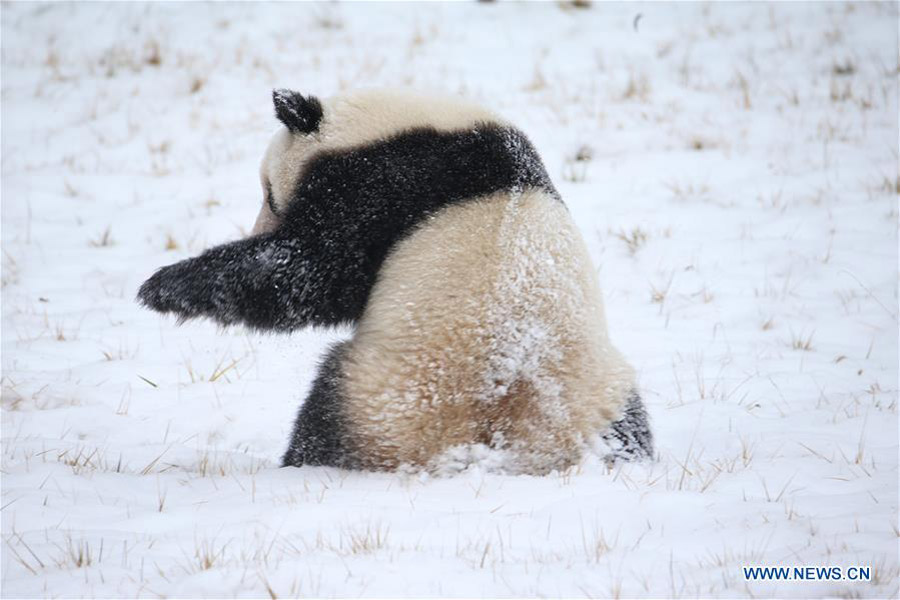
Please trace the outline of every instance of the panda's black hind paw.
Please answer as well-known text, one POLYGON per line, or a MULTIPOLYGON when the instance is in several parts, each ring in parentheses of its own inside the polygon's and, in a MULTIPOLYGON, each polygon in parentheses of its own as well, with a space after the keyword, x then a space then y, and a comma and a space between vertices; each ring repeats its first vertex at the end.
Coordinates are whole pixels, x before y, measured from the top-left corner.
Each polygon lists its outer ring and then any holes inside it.
POLYGON ((613 463, 618 460, 631 461, 640 460, 652 457, 654 450, 652 433, 649 423, 648 415, 640 395, 636 392, 632 392, 626 401, 625 407, 621 418, 611 424, 609 429, 602 436, 603 441, 609 446, 610 452, 606 458, 607 462, 613 463))
POLYGON ((296 419, 288 447, 282 458, 282 467, 292 466, 299 467, 305 465, 353 468, 347 449, 348 425, 343 412, 342 377, 341 365, 347 350, 347 342, 341 342, 331 348, 319 368, 318 373, 308 396, 304 402, 296 419))

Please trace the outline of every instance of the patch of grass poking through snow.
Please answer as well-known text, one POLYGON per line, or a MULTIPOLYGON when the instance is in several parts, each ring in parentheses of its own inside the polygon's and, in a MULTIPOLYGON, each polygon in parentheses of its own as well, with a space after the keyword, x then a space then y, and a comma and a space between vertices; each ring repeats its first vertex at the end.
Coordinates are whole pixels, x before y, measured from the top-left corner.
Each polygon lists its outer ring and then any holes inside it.
POLYGON ((797 334, 791 331, 791 338, 790 345, 795 350, 807 351, 808 352, 813 350, 812 342, 815 331, 814 331, 805 336, 803 333, 797 334))
POLYGON ((665 283, 660 285, 650 284, 650 299, 651 303, 658 304, 660 305, 659 312, 660 316, 662 314, 665 303, 674 279, 674 271, 665 283))
POLYGON ((208 376, 195 370, 190 360, 185 358, 184 364, 192 384, 200 382, 215 382, 222 379, 227 383, 231 383, 231 381, 226 375, 232 372, 236 379, 240 379, 243 373, 235 368, 248 356, 246 355, 236 358, 227 359, 224 353, 217 361, 213 367, 211 372, 208 376))
POLYGON ((894 582, 894 595, 896 595, 896 584, 900 575, 900 566, 895 562, 892 564, 884 559, 874 560, 872 565, 871 584, 876 586, 881 585, 885 585, 890 582, 894 582))
POLYGON ((567 159, 563 165, 562 174, 563 180, 570 183, 581 183, 587 180, 587 163, 575 160, 576 159, 567 159))
POLYGON ((545 89, 548 87, 548 83, 539 63, 537 61, 534 66, 533 75, 531 81, 524 86, 523 90, 527 92, 537 92, 545 89))
POLYGON ((638 226, 635 226, 629 232, 621 229, 615 234, 615 237, 624 243, 630 255, 633 256, 645 245, 648 239, 648 234, 638 226))
POLYGON ((195 462, 185 465, 172 464, 168 466, 181 469, 186 472, 195 474, 200 477, 223 477, 237 474, 246 475, 254 475, 269 464, 268 461, 250 456, 246 456, 246 461, 236 461, 232 453, 225 453, 208 450, 200 451, 195 462))
POLYGON ((157 478, 157 510, 160 514, 164 511, 167 494, 167 489, 164 489, 159 486, 159 480, 157 478))
POLYGON ((121 340, 115 349, 111 348, 100 350, 105 360, 109 362, 123 360, 130 360, 135 358, 139 350, 139 345, 133 349, 129 348, 127 342, 121 342, 121 340))
POLYGON ((108 247, 113 245, 114 241, 111 235, 111 226, 107 226, 103 232, 97 237, 93 239, 89 240, 89 246, 94 247, 108 247))
POLYGON ((682 183, 675 181, 671 181, 663 184, 666 189, 670 192, 675 199, 682 202, 693 201, 710 201, 710 189, 708 185, 704 184, 682 183))
POLYGON ((887 176, 882 176, 880 182, 874 188, 889 195, 900 195, 900 176, 898 176, 893 180, 887 176))
POLYGON ((648 102, 651 91, 650 81, 645 73, 635 74, 635 71, 630 71, 628 80, 626 86, 621 95, 621 100, 626 101, 648 102))
POLYGON ((603 528, 595 523, 593 529, 588 536, 585 530, 585 526, 582 519, 581 526, 581 531, 582 545, 588 563, 599 564, 603 559, 617 544, 618 540, 618 536, 611 542, 608 540, 603 528))
POLYGON ((835 61, 832 65, 832 73, 837 76, 848 76, 853 75, 856 71, 856 67, 853 61, 849 58, 846 58, 842 61, 835 61))
POLYGON ((217 547, 215 540, 203 540, 195 543, 195 549, 193 559, 190 563, 189 568, 191 573, 206 571, 224 563, 225 559, 225 551, 229 542, 217 547))
POLYGON ((4 288, 10 284, 14 284, 19 282, 19 269, 17 261, 5 249, 2 249, 3 254, 2 261, 2 267, 0 267, 0 287, 4 288))
POLYGON ((344 20, 337 5, 316 4, 313 13, 313 22, 315 26, 321 29, 326 30, 338 31, 344 28, 345 24, 344 20))
POLYGON ((166 233, 166 240, 164 248, 167 251, 179 250, 179 245, 171 233, 166 233))
POLYGON ((89 474, 94 472, 117 473, 124 473, 128 467, 122 463, 121 453, 114 462, 107 459, 98 446, 90 450, 83 446, 57 451, 56 461, 70 467, 75 475, 89 474))
POLYGON ((364 528, 360 529, 350 528, 342 531, 339 538, 339 545, 337 550, 352 555, 373 554, 383 549, 388 545, 389 527, 384 527, 380 524, 375 524, 367 523, 364 528))
POLYGON ((79 196, 79 190, 72 184, 66 179, 63 180, 65 194, 69 197, 73 198, 79 196))
POLYGON ((587 145, 581 145, 575 153, 566 157, 563 165, 562 174, 562 178, 566 181, 572 183, 580 183, 587 180, 588 165, 593 159, 593 149, 587 145))
POLYGON ((206 78, 201 76, 194 76, 191 81, 189 88, 189 94, 195 94, 201 91, 206 84, 206 78))
MULTIPOLYGON (((102 561, 103 546, 101 537, 99 550, 96 555, 90 544, 87 540, 73 540, 70 534, 65 534, 64 546, 53 541, 53 545, 58 549, 59 553, 56 557, 52 559, 57 568, 73 568, 77 569, 90 567, 96 562, 102 561)), ((33 557, 39 562, 41 567, 44 568, 44 563, 40 561, 34 553, 26 546, 33 557)), ((25 542, 19 538, 23 543, 25 542)))

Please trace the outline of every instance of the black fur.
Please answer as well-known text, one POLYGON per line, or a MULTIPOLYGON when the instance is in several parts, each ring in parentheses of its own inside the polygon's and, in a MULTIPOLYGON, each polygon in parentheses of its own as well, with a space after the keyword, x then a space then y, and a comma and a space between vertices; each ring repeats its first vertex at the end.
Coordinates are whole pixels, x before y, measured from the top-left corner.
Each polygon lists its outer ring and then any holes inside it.
POLYGON ((333 302, 331 291, 315 282, 328 281, 331 275, 326 264, 312 260, 309 248, 301 239, 288 237, 279 231, 217 246, 196 257, 160 269, 141 286, 137 296, 142 304, 161 313, 175 313, 181 321, 198 317, 210 317, 222 325, 243 324, 255 330, 290 330, 303 323, 329 324, 341 321, 330 309, 333 302))
POLYGON ((341 364, 346 348, 347 342, 342 342, 332 348, 320 367, 315 382, 296 419, 289 446, 282 459, 282 466, 297 466, 308 465, 335 466, 354 469, 353 449, 345 416, 342 411, 343 406, 341 388, 341 364))
POLYGON ((609 445, 612 451, 608 458, 611 463, 618 459, 629 461, 651 458, 653 454, 653 438, 647 413, 642 400, 638 393, 634 390, 626 401, 623 413, 620 419, 611 424, 610 428, 603 436, 604 441, 609 445))
POLYGON ((318 130, 323 113, 322 105, 318 99, 314 96, 305 97, 295 91, 284 89, 273 90, 273 102, 277 118, 291 131, 295 133, 309 134, 318 130))
POLYGON ((258 330, 287 331, 311 325, 354 323, 360 318, 379 270, 390 249, 427 218, 454 203, 464 202, 501 190, 513 191, 536 186, 559 198, 536 151, 524 134, 514 128, 485 122, 465 130, 443 133, 430 128, 414 129, 359 148, 321 153, 308 163, 276 231, 210 249, 199 256, 158 270, 141 288, 137 297, 146 306, 163 313, 174 313, 182 319, 206 316, 223 325, 241 323, 258 330))

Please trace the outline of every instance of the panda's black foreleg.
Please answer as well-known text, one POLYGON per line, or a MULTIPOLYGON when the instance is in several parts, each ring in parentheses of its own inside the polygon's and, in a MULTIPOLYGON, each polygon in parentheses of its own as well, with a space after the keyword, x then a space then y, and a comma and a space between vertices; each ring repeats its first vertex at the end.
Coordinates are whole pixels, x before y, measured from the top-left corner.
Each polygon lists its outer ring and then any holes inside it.
POLYGON ((282 466, 320 465, 353 468, 353 462, 348 443, 349 439, 342 392, 342 375, 341 364, 346 351, 347 342, 342 342, 331 348, 321 365, 311 390, 301 408, 296 420, 287 450, 282 459, 282 466))
POLYGON ((277 231, 213 247, 198 256, 161 268, 140 287, 137 298, 141 304, 157 312, 174 314, 181 320, 203 317, 209 318, 222 325, 242 324, 260 331, 289 331, 309 325, 334 325, 352 321, 356 314, 354 306, 346 307, 335 294, 341 288, 330 283, 335 273, 344 274, 334 265, 338 262, 316 250, 314 242, 281 231, 277 231))
POLYGON ((611 454, 606 458, 610 463, 619 460, 631 461, 643 459, 652 457, 654 450, 652 433, 649 423, 648 415, 640 395, 633 390, 627 399, 621 418, 611 424, 609 429, 602 435, 603 439, 611 449, 611 454))

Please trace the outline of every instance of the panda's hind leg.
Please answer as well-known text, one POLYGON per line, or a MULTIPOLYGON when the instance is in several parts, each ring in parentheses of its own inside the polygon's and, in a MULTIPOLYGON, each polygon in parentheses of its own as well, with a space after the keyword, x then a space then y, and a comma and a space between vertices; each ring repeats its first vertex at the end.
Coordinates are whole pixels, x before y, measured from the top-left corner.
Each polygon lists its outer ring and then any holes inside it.
POLYGON ((349 445, 348 423, 344 413, 345 405, 342 382, 343 378, 342 365, 347 349, 348 342, 342 342, 332 347, 321 364, 311 390, 300 410, 295 422, 288 448, 282 459, 282 466, 291 466, 314 465, 353 468, 352 454, 349 445))
POLYGON ((654 452, 652 431, 651 431, 647 412, 640 396, 636 391, 632 391, 627 398, 622 415, 617 421, 613 422, 602 437, 611 450, 607 458, 608 463, 618 460, 630 461, 651 458, 654 452))

